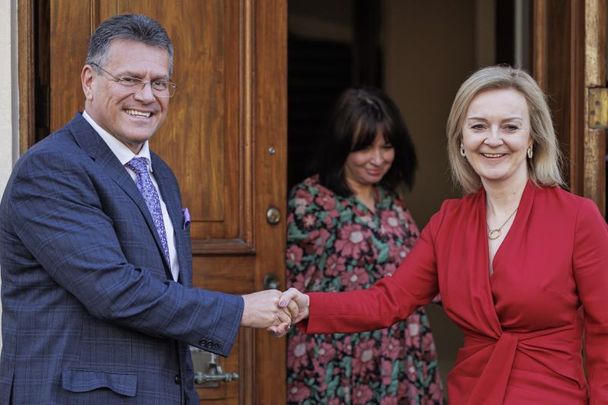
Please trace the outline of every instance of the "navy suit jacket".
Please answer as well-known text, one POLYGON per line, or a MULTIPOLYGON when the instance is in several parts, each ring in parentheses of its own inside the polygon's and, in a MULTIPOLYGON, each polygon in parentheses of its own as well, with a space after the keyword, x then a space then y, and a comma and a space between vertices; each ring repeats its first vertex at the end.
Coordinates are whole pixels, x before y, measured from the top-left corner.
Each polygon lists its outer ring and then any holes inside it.
POLYGON ((0 404, 199 404, 194 387, 189 344, 222 355, 228 354, 236 338, 243 309, 242 297, 191 288, 192 268, 189 225, 183 216, 178 184, 169 167, 156 155, 152 153, 152 167, 175 231, 175 240, 180 269, 179 282, 174 282, 148 209, 133 180, 102 139, 78 113, 66 126, 31 148, 17 163, 5 190, 0 207, 0 262, 2 281, 2 352, 0 360, 0 404))

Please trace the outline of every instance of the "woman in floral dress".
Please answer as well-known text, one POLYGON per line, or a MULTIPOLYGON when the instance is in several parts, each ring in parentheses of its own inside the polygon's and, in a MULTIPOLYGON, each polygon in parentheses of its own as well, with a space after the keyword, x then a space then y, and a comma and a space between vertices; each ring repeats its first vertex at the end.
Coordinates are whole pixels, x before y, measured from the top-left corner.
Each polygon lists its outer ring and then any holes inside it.
MULTIPOLYGON (((419 235, 417 226, 397 195, 396 188, 402 185, 412 187, 417 159, 408 132, 394 103, 379 90, 371 88, 348 89, 337 102, 330 130, 318 160, 318 174, 303 181, 291 190, 288 207, 287 284, 302 291, 344 291, 368 288, 381 278, 390 276, 415 243, 419 235)), ((353 334, 306 335, 293 327, 288 337, 288 402, 300 404, 442 404, 443 396, 437 365, 436 351, 427 316, 423 308, 419 308, 406 320, 386 329, 353 334)))

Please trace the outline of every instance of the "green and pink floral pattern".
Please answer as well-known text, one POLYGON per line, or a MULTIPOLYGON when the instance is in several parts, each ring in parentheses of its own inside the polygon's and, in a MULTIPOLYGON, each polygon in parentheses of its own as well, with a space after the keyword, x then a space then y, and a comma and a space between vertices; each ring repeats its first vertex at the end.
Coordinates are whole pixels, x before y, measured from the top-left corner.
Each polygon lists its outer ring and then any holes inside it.
MULTIPOLYGON (((305 335, 295 327, 288 336, 288 403, 293 404, 443 404, 443 394, 437 366, 436 351, 427 316, 421 307, 407 319, 386 329, 354 334, 331 334, 305 335)), ((419 237, 419 232, 410 214, 395 195, 382 187, 377 187, 375 212, 371 211, 355 197, 342 198, 319 184, 316 176, 307 179, 293 188, 289 198, 288 239, 286 255, 288 285, 304 291, 344 291, 368 288, 381 278, 391 276, 419 237)))

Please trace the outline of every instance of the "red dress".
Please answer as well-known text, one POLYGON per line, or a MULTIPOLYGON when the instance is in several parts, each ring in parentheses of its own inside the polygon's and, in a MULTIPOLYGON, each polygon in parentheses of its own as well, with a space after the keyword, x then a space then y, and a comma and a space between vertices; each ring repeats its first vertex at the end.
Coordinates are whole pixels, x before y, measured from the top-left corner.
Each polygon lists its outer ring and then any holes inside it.
POLYGON ((310 316, 305 326, 307 333, 352 332, 385 327, 408 316, 415 307, 428 303, 439 291, 447 314, 465 333, 465 344, 459 351, 456 364, 448 377, 448 395, 451 404, 593 404, 608 403, 608 226, 592 202, 557 188, 539 188, 529 182, 524 191, 514 222, 494 257, 493 272, 490 276, 486 218, 486 198, 483 190, 460 199, 446 201, 424 230, 419 241, 392 277, 384 279, 368 290, 342 293, 310 293, 310 316), (582 361, 583 333, 586 353, 586 378, 582 361))

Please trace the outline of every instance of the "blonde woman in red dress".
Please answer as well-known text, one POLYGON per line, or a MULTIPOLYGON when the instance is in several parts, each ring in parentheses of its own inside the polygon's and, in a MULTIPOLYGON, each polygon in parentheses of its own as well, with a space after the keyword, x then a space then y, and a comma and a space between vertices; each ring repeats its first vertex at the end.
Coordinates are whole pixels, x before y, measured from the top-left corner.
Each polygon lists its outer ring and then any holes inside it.
POLYGON ((465 193, 464 198, 446 201, 424 229, 418 242, 392 277, 383 279, 368 290, 343 293, 301 293, 292 288, 283 294, 280 306, 294 299, 301 309, 297 319, 309 318, 303 326, 307 333, 353 332, 385 327, 408 316, 413 309, 428 302, 439 292, 447 315, 464 331, 465 341, 448 380, 448 399, 455 404, 608 404, 608 232, 608 226, 593 202, 565 191, 560 177, 558 147, 545 97, 533 79, 523 71, 503 66, 483 68, 466 80, 457 93, 447 124, 448 152, 454 177, 465 193))

